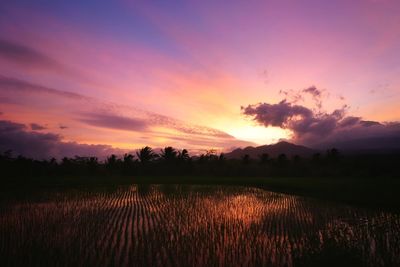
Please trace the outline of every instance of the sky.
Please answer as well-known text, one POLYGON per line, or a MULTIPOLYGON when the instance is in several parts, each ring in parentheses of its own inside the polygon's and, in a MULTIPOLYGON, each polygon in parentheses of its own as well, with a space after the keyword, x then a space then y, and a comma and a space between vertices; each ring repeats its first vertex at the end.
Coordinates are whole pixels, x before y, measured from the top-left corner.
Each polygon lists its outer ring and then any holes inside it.
POLYGON ((396 0, 346 0, 324 1, 310 0, 250 1, 107 1, 3 0, 0 6, 0 150, 13 149, 20 153, 38 157, 51 155, 100 154, 131 150, 147 145, 154 147, 172 146, 200 152, 212 148, 222 151, 252 145, 271 144, 283 139, 306 145, 314 146, 361 137, 399 136, 400 130, 400 25, 400 2, 396 0))

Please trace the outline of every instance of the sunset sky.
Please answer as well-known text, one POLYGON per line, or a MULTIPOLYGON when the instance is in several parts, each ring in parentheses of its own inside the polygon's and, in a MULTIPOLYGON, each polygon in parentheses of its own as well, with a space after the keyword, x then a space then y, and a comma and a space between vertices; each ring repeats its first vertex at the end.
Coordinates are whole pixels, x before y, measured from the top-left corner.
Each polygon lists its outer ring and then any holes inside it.
POLYGON ((267 1, 107 1, 3 0, 0 5, 0 107, 1 149, 25 144, 32 150, 47 150, 43 155, 81 153, 108 153, 114 149, 131 150, 147 145, 154 147, 171 146, 199 151, 211 148, 226 151, 239 147, 274 143, 282 139, 309 145, 359 136, 366 137, 398 134, 400 117, 400 0, 267 1))

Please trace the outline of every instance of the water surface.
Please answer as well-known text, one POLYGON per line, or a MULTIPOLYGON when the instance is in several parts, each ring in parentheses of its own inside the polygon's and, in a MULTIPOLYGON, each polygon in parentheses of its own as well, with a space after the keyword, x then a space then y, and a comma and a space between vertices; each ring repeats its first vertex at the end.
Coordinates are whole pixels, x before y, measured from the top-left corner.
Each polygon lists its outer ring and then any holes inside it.
POLYGON ((154 185, 136 185, 112 190, 71 191, 43 193, 39 198, 0 205, 0 260, 3 266, 284 266, 362 266, 400 266, 400 218, 399 214, 367 210, 323 201, 271 192, 256 188, 229 186, 154 185))

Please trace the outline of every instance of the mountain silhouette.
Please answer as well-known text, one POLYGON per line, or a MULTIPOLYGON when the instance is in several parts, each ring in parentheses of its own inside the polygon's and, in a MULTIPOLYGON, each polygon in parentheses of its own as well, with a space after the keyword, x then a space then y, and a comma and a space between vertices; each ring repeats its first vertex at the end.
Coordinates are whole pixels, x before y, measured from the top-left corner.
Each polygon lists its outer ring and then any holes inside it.
POLYGON ((323 143, 317 147, 322 149, 329 147, 334 147, 338 149, 342 152, 348 154, 381 154, 400 153, 400 134, 395 136, 374 137, 353 139, 344 141, 338 141, 330 143, 323 143))
POLYGON ((225 154, 226 158, 231 159, 238 159, 242 158, 246 155, 250 156, 250 158, 257 158, 263 154, 267 154, 271 157, 276 157, 282 154, 286 154, 286 156, 292 156, 297 155, 303 157, 309 157, 318 152, 318 151, 307 147, 290 143, 285 141, 282 141, 275 144, 259 146, 255 147, 250 146, 245 148, 239 148, 225 154))

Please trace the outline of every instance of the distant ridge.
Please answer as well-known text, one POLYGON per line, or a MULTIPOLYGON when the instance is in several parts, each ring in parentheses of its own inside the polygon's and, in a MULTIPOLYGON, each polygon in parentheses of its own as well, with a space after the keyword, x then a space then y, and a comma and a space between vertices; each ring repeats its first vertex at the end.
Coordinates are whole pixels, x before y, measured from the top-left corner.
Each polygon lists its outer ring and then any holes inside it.
POLYGON ((226 158, 231 159, 237 159, 241 158, 246 154, 250 156, 250 158, 257 158, 261 155, 265 153, 272 157, 276 157, 281 154, 285 154, 290 157, 296 155, 303 157, 309 157, 318 152, 318 151, 307 147, 290 143, 285 141, 282 141, 275 144, 259 146, 255 147, 250 146, 245 148, 239 148, 225 154, 226 158))
POLYGON ((362 138, 354 139, 343 141, 338 141, 330 143, 324 143, 318 146, 319 148, 330 147, 334 147, 338 149, 343 153, 350 154, 387 154, 400 153, 400 134, 392 136, 376 137, 362 138))

